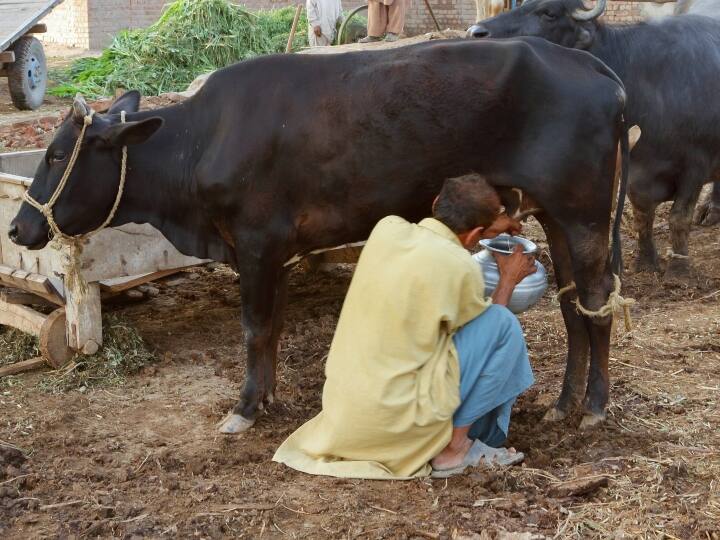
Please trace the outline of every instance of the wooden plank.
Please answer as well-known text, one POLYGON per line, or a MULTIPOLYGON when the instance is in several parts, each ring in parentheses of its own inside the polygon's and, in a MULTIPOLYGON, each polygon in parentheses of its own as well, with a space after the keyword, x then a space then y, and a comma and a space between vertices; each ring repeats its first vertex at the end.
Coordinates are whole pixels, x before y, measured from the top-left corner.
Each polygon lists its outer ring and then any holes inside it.
POLYGON ((0 377, 8 376, 17 374, 43 367, 46 363, 44 358, 40 357, 36 357, 31 359, 19 362, 0 368, 0 377))
POLYGON ((16 269, 5 265, 0 265, 0 283, 31 292, 57 305, 63 305, 63 297, 56 291, 49 278, 38 274, 16 269))
POLYGON ((11 63, 15 61, 15 56, 14 51, 3 51, 5 52, 0 52, 0 63, 11 63))
POLYGON ((21 2, 17 2, 5 0, 0 0, 0 51, 5 50, 21 37, 56 6, 64 0, 29 0, 21 2))
POLYGON ((40 331, 45 320, 44 315, 27 307, 8 303, 0 298, 0 324, 10 326, 18 329, 24 332, 34 335, 39 335, 40 331))
POLYGON ((51 307, 56 307, 55 303, 51 302, 39 295, 28 292, 18 289, 8 289, 0 291, 0 299, 1 299, 10 304, 31 305, 36 304, 51 307))
MULTIPOLYGON (((208 261, 181 254, 158 230, 148 224, 127 224, 119 227, 106 229, 93 236, 83 250, 82 259, 82 274, 88 282, 100 281, 127 276, 134 276, 197 265, 208 261)), ((54 272, 63 273, 62 266, 52 268, 54 272)))
POLYGON ((176 268, 134 276, 104 280, 100 282, 101 292, 109 294, 116 294, 126 290, 172 274, 180 272, 190 267, 176 268))

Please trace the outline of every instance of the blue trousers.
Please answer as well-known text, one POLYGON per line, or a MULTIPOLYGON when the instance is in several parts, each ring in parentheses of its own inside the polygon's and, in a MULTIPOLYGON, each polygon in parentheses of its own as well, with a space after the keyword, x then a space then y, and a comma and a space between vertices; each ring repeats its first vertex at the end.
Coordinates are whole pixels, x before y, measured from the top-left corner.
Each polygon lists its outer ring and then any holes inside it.
POLYGON ((518 395, 531 386, 534 381, 523 332, 518 320, 506 307, 493 305, 479 316, 462 327, 453 338, 460 364, 460 391, 461 403, 454 415, 453 424, 456 428, 471 425, 469 438, 479 439, 490 446, 498 447, 504 443, 508 433, 512 406, 518 395))

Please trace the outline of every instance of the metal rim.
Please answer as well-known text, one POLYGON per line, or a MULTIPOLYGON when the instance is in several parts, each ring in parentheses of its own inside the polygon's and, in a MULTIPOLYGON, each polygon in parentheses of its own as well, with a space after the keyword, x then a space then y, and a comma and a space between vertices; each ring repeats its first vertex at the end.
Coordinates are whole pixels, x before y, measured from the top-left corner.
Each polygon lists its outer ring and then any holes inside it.
POLYGON ((523 246, 523 254, 535 254, 538 250, 538 245, 526 238, 518 236, 512 236, 508 234, 501 234, 494 238, 490 239, 484 239, 479 242, 482 247, 493 252, 505 254, 511 254, 515 245, 519 245, 523 246))
POLYGON ((26 67, 27 76, 30 89, 34 90, 41 85, 44 77, 42 62, 34 55, 29 58, 28 63, 26 67))
POLYGON ((345 36, 347 26, 350 20, 356 15, 362 11, 367 11, 368 6, 367 4, 358 7, 351 11, 348 15, 342 22, 340 27, 338 31, 337 40, 337 45, 342 45, 344 40, 344 34, 345 36))

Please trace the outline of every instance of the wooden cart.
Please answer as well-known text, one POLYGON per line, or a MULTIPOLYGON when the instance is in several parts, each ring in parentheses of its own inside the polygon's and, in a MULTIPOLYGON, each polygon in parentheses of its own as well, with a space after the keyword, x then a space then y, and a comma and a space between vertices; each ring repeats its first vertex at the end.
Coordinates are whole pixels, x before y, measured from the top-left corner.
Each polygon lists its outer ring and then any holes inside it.
POLYGON ((206 261, 182 255, 153 226, 131 224, 103 230, 89 240, 81 255, 81 273, 89 285, 87 291, 74 290, 64 282, 64 259, 70 255, 62 249, 56 249, 50 245, 41 250, 31 251, 11 243, 6 233, 22 202, 22 195, 31 183, 34 172, 45 150, 0 154, 0 288, 0 324, 11 326, 39 337, 41 351, 46 361, 56 367, 62 365, 78 352, 92 355, 102 343, 101 296, 122 291, 206 261), (36 304, 40 300, 58 307, 47 316, 28 306, 36 304))
POLYGON ((63 0, 0 0, 0 77, 7 77, 12 101, 18 109, 36 110, 43 103, 47 84, 47 66, 42 43, 31 34, 46 33, 46 25, 37 23, 63 0))

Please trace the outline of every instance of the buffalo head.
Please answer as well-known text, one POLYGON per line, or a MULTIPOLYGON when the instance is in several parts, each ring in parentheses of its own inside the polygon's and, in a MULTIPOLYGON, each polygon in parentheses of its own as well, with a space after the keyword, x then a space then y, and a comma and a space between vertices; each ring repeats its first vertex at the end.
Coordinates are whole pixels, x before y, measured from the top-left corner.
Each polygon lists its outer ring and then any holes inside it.
POLYGON ((587 9, 582 0, 527 0, 519 8, 479 22, 468 29, 468 37, 477 38, 504 38, 524 36, 536 36, 566 47, 582 49, 588 49, 593 43, 596 28, 595 21, 605 10, 607 0, 598 0, 593 8, 587 9))
MULTIPOLYGON (((89 232, 101 225, 108 215, 117 196, 120 177, 122 147, 137 144, 145 141, 160 128, 163 122, 160 117, 122 123, 120 112, 134 113, 138 111, 140 100, 139 92, 131 91, 117 99, 106 113, 93 115, 91 124, 87 126, 80 150, 66 184, 52 208, 53 217, 60 230, 67 235, 77 235, 89 232)), ((66 170, 86 118, 92 110, 79 95, 74 101, 71 110, 62 123, 37 169, 28 194, 41 205, 50 200, 66 170)), ((39 210, 24 201, 18 213, 11 223, 8 234, 13 242, 31 249, 41 249, 47 244, 51 236, 50 228, 46 218, 39 210)))

